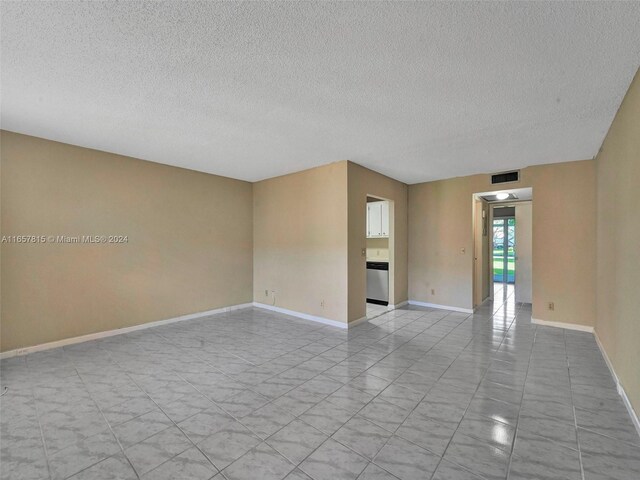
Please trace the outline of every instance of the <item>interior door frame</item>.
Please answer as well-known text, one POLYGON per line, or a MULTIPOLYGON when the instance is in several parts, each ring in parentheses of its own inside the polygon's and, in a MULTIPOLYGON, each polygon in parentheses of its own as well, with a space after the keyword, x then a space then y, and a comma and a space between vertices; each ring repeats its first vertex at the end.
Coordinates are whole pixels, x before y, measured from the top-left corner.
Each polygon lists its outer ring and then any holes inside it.
MULTIPOLYGON (((481 225, 478 224, 478 216, 479 208, 482 212, 482 200, 474 195, 473 197, 472 210, 472 220, 473 242, 473 264, 472 299, 472 304, 474 309, 482 303, 477 299, 482 296, 482 294, 478 295, 479 290, 481 290, 482 282, 478 282, 479 275, 478 268, 478 241, 482 244, 482 236, 481 225)), ((480 266, 481 271, 482 266, 480 266)))
MULTIPOLYGON (((388 273, 389 281, 389 294, 388 309, 391 309, 396 304, 395 295, 395 201, 372 193, 367 193, 365 196, 365 215, 368 215, 367 198, 372 198, 378 201, 386 201, 388 205, 389 225, 388 239, 389 259, 388 263, 389 267, 388 273)), ((366 308, 367 304, 366 299, 366 253, 365 254, 365 266, 364 270, 365 280, 365 294, 363 299, 365 307, 365 318, 366 316, 366 308)), ((366 252, 366 244, 367 237, 366 226, 365 227, 365 247, 364 251, 366 252)))
POLYGON ((491 298, 489 283, 490 269, 490 258, 489 231, 490 203, 478 196, 473 194, 472 215, 473 220, 472 225, 473 234, 472 259, 473 278, 472 285, 472 301, 474 310, 491 298), (488 269, 485 275, 485 267, 488 269))
MULTIPOLYGON (((516 207, 519 203, 528 202, 532 202, 532 200, 511 200, 513 201, 499 202, 491 202, 489 205, 489 224, 491 229, 493 228, 494 210, 495 207, 513 206, 516 207)), ((490 254, 490 263, 491 261, 489 272, 489 295, 492 302, 494 299, 494 291, 493 268, 492 264, 493 260, 493 254, 492 247, 493 243, 492 240, 489 242, 490 254)))

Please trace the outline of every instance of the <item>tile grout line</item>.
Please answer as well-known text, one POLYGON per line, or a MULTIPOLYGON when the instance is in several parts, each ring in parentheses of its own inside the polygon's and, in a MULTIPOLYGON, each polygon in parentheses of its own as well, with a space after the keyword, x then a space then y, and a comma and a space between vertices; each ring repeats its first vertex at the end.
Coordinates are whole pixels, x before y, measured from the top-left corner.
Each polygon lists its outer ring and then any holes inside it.
MULTIPOLYGON (((214 467, 216 470, 220 471, 191 439, 164 411, 160 406, 131 376, 128 370, 122 366, 114 356, 110 350, 102 348, 102 345, 98 345, 122 371, 122 372, 147 398, 153 402, 156 406, 185 436, 204 456, 214 467)), ((124 456, 138 478, 140 477, 136 469, 134 468, 125 452, 125 450, 110 424, 104 415, 101 408, 95 401, 91 392, 86 385, 80 374, 74 366, 77 374, 85 386, 96 406, 103 417, 120 448, 124 456)), ((162 430, 142 439, 133 445, 136 445, 147 440, 157 434, 165 431, 172 427, 170 426, 162 430)), ((171 460, 190 448, 190 447, 183 451, 166 460, 166 461, 155 467, 154 470, 165 463, 171 460)), ((160 333, 155 333, 161 338, 169 344, 175 345, 167 339, 160 333)), ((204 360, 202 360, 217 371, 228 377, 226 374, 204 360)), ((125 423, 151 412, 145 412, 126 421, 125 423)), ((82 470, 83 471, 99 463, 105 459, 99 461, 82 470)), ((135 338, 133 338, 133 343, 138 344, 135 338)), ((172 372, 184 381, 176 372, 172 372)), ((120 405, 127 402, 127 400, 116 405, 120 405)), ((185 350, 182 348, 177 346, 181 350, 185 350)), ((221 315, 226 315, 226 312, 221 315)), ((76 472, 75 475, 81 472, 76 472)), ((213 402, 216 406, 218 405, 214 402, 213 402)))
POLYGON ((573 392, 571 376, 571 366, 567 346, 566 335, 566 331, 567 330, 563 329, 563 339, 565 347, 569 383, 569 387, 571 398, 571 406, 573 414, 574 425, 575 429, 575 437, 578 450, 578 455, 580 467, 581 480, 585 480, 585 476, 580 439, 578 433, 578 428, 577 417, 575 409, 575 404, 573 398, 573 392))
MULTIPOLYGON (((221 471, 209 458, 187 434, 178 425, 172 418, 168 416, 159 404, 137 383, 131 376, 128 371, 124 371, 125 375, 148 397, 156 406, 169 420, 185 437, 192 445, 192 447, 189 447, 167 459, 161 463, 145 474, 150 472, 158 468, 174 458, 180 455, 186 451, 193 447, 197 448, 204 457, 213 465, 215 469, 219 472, 221 471)), ((166 426, 168 427, 141 440, 132 446, 137 445, 147 440, 152 437, 169 429, 172 426, 166 426)), ((136 469, 132 466, 132 467, 138 476, 140 479, 140 477, 136 469)), ((123 448, 123 453, 128 460, 129 460, 125 453, 123 448)), ((116 360, 116 364, 120 365, 116 360)))
MULTIPOLYGON (((243 423, 242 424, 241 418, 236 417, 221 406, 214 400, 209 397, 201 391, 194 385, 190 382, 184 378, 178 373, 176 373, 179 377, 206 398, 210 400, 216 407, 221 408, 224 412, 230 416, 253 434, 254 436, 260 440, 260 443, 266 443, 269 447, 273 448, 265 441, 268 439, 263 439, 259 434, 249 427, 243 423)), ((270 400, 264 405, 255 410, 257 410, 267 405, 272 404, 276 400, 281 397, 285 395, 292 390, 298 388, 313 379, 327 370, 333 367, 333 366, 318 372, 315 376, 308 379, 304 382, 279 396, 273 399, 260 394, 257 392, 253 392, 270 400)), ((302 349, 305 346, 315 343, 315 340, 307 343, 303 346, 290 351, 290 352, 280 355, 274 358, 275 359, 289 354, 302 349)), ((269 377, 269 379, 277 376, 288 371, 298 367, 299 364, 288 368, 278 374, 269 377)), ((278 452, 281 456, 291 463, 294 467, 293 469, 298 468, 299 463, 297 465, 280 452, 278 452)), ((287 426, 292 422, 300 418, 296 416, 293 420, 274 432, 272 435, 278 432, 287 426)), ((220 372, 224 375, 228 377, 233 381, 237 382, 239 381, 223 372, 220 372)), ((253 391, 250 387, 252 386, 240 381, 241 384, 246 385, 248 390, 253 391)), ((226 478, 226 476, 221 469, 214 465, 219 472, 226 478)), ((197 445, 195 445, 208 460, 213 464, 206 454, 204 454, 197 445)), ((321 353, 309 358, 305 361, 321 356, 321 353)), ((242 456, 235 460, 225 468, 226 468, 244 456, 244 453, 242 456)), ((203 359, 206 363, 210 365, 217 370, 220 371, 220 370, 203 359)), ((196 413, 188 418, 192 418, 191 417, 198 414, 196 413)), ((324 401, 328 395, 323 398, 324 401)), ((280 408, 279 406, 274 404, 276 407, 280 408)), ((315 429, 316 428, 310 425, 309 426, 315 429)), ((255 365, 254 366, 258 367, 261 365, 255 365)), ((230 397, 235 395, 233 393, 230 397)), ((319 327, 323 329, 325 327, 319 327)), ((237 357, 243 360, 241 357, 237 357)), ((312 406, 308 409, 313 408, 312 406)), ((299 420, 302 421, 306 424, 303 420, 299 420)), ((250 452, 253 448, 249 450, 250 452)), ((157 407, 161 408, 160 406, 157 407)), ((277 451, 276 449, 273 450, 277 451)))
MULTIPOLYGON (((458 328, 466 322, 470 316, 474 315, 473 314, 469 314, 463 321, 459 323, 454 327, 435 344, 428 350, 425 353, 421 358, 425 356, 430 350, 434 348, 458 328)), ((447 368, 442 372, 438 379, 442 378, 442 377, 449 369, 466 348, 474 339, 477 335, 473 335, 466 344, 464 348, 460 350, 460 352, 447 368)), ((442 456, 441 456, 430 450, 421 446, 416 444, 409 440, 403 438, 405 437, 399 437, 404 439, 404 440, 437 456, 440 458, 433 473, 434 474, 438 467, 444 456, 444 452, 442 456)), ((433 385, 422 397, 422 399, 414 407, 405 418, 401 424, 410 416, 417 407, 433 388, 436 385, 433 385)), ((412 338, 414 338, 422 333, 426 331, 430 328, 436 325, 441 321, 443 320, 452 313, 460 313, 458 312, 450 312, 442 317, 435 323, 426 329, 424 331, 417 334, 412 338)), ((384 445, 379 449, 377 453, 379 453, 387 444, 391 437, 395 436, 397 431, 400 426, 400 424, 391 434, 390 438, 386 441, 384 445)), ((493 314, 489 317, 489 319, 493 317, 495 315, 495 311, 491 313, 493 314)), ((382 468, 381 466, 374 463, 374 460, 372 460, 372 464, 373 463, 380 468, 382 468)), ((403 372, 403 373, 407 371, 411 366, 407 367, 403 372)), ((378 397, 382 392, 379 393, 379 394, 374 397, 374 399, 378 397)), ((458 421, 458 427, 462 420, 462 418, 459 423, 458 421)), ((418 317, 418 318, 413 321, 417 321, 420 317, 418 317)), ((487 370, 490 369, 488 365, 487 370)), ((510 324, 510 326, 513 322, 513 320, 510 324)), ((503 337, 503 342, 504 340, 504 335, 503 337)), ((393 384, 393 381, 390 383, 393 384)), ((450 439, 449 443, 452 440, 450 439)), ((508 332, 508 330, 504 332, 508 332)), ((362 410, 363 406, 360 410, 362 410)), ((438 423, 440 422, 436 422, 434 423, 438 423)), ((456 426, 456 430, 457 432, 457 428, 456 426)), ((446 449, 445 447, 445 451, 446 453, 446 449)), ((437 383, 437 379, 436 382, 434 383, 437 383)), ((485 373, 486 375, 486 370, 485 373)), ((478 387, 479 389, 479 384, 478 387)), ((476 390, 477 392, 477 387, 476 390)), ((467 408, 468 410, 468 405, 467 408)), ((455 435, 455 430, 454 433, 455 435)))
MULTIPOLYGON (((328 435, 325 433, 319 430, 322 433, 328 437, 327 440, 330 439, 338 443, 344 447, 351 451, 369 463, 373 463, 373 459, 371 460, 370 460, 358 452, 354 450, 350 447, 333 438, 333 436, 336 432, 330 435, 328 435)), ((413 337, 402 344, 395 349, 391 351, 386 355, 376 362, 377 363, 392 354, 392 353, 403 345, 407 344, 409 342, 414 338, 430 328, 434 326, 446 317, 449 314, 445 314, 436 322, 432 325, 426 329, 421 332, 416 333, 413 337)), ((373 396, 373 398, 358 410, 350 416, 348 420, 342 424, 338 430, 343 427, 346 423, 355 417, 364 408, 372 401, 380 395, 380 393, 390 386, 393 382, 392 382, 380 392, 377 394, 373 396)), ((296 467, 297 468, 304 472, 304 471, 300 466, 303 462, 311 456, 325 443, 326 443, 326 440, 323 442, 306 455, 308 456, 302 458, 304 459, 300 461, 296 467)), ((376 341, 369 345, 369 346, 373 345, 377 343, 385 338, 389 337, 392 333, 386 335, 380 339, 377 339, 376 341)), ((446 335, 440 339, 440 341, 433 345, 425 354, 446 337, 448 334, 446 335)), ((317 430, 316 428, 311 425, 310 425, 302 419, 299 419, 299 417, 296 417, 297 419, 317 430)), ((364 419, 375 425, 387 431, 389 430, 387 430, 373 422, 368 421, 370 420, 364 419)), ((332 402, 327 398, 332 394, 328 394, 330 395, 324 397, 323 401, 325 400, 329 401, 330 404, 332 402)), ((412 320, 409 324, 413 323, 422 317, 418 317, 418 318, 412 320)), ((341 386, 343 387, 338 388, 336 391, 345 386, 353 379, 346 383, 341 386)), ((403 373, 407 371, 407 370, 412 367, 410 366, 403 370, 403 373)), ((302 415, 307 411, 315 407, 311 407, 301 414, 302 415)), ((394 317, 394 319, 400 317, 401 318, 404 314, 403 315, 399 315, 398 317, 394 317)), ((384 379, 380 377, 377 377, 382 380, 387 381, 387 379, 384 379)), ((395 405, 382 399, 386 403, 390 403, 390 404, 395 406, 395 405)), ((368 369, 359 374, 358 376, 366 372, 368 369)), ((384 322, 386 323, 390 323, 393 319, 390 319, 389 322, 384 322)), ((392 437, 395 433, 391 432, 390 432, 392 437)), ((379 452, 383 447, 384 449, 384 445, 378 450, 379 452)), ((425 314, 431 312, 429 311, 425 311, 425 314)), ((361 471, 358 476, 359 478, 362 473, 361 471)), ((366 347, 361 350, 360 351, 364 350, 369 347, 366 347)), ((373 374, 369 375, 375 376, 377 376, 373 374)), ((374 465, 378 466, 380 468, 379 466, 374 463, 374 465)), ((276 431, 274 434, 277 433, 276 431)), ((355 352, 358 353, 360 352, 355 352)), ((368 392, 363 392, 366 393, 368 392)), ((385 444, 386 446, 386 441, 385 444)))
MULTIPOLYGON (((38 402, 36 398, 35 393, 32 386, 30 386, 30 390, 34 403, 34 407, 36 411, 36 418, 38 422, 39 431, 46 464, 49 478, 53 479, 51 468, 49 461, 49 455, 44 436, 44 432, 40 418, 40 410, 38 407, 38 402)), ((28 372, 28 363, 26 363, 27 370, 28 372)))
MULTIPOLYGON (((465 409, 465 411, 463 415, 458 423, 456 428, 451 436, 442 456, 441 456, 437 466, 432 475, 433 476, 444 459, 445 454, 452 442, 456 432, 457 432, 472 401, 480 387, 480 383, 481 384, 491 366, 492 362, 488 365, 473 394, 469 403, 465 409)), ((519 309, 514 312, 513 320, 509 324, 509 328, 505 331, 505 335, 503 336, 500 345, 501 347, 507 335, 513 324, 516 320, 519 309)), ((447 460, 449 462, 462 468, 466 471, 468 471, 473 474, 480 477, 484 477, 485 476, 475 472, 472 472, 467 468, 454 462, 447 460)), ((502 303, 501 307, 505 306, 508 299, 512 294, 507 296, 502 303)), ((489 318, 493 318, 496 314, 496 310, 494 310, 489 318)), ((498 352, 500 347, 494 351, 498 352)), ((514 431, 514 440, 515 438, 515 429, 514 431)), ((508 464, 507 466, 507 474, 508 472, 508 464)), ((511 452, 509 455, 511 459, 511 452)))
MULTIPOLYGON (((342 424, 338 430, 331 435, 327 435, 328 439, 330 439, 338 443, 349 450, 354 453, 368 462, 367 466, 358 474, 358 479, 362 474, 362 473, 368 466, 368 464, 373 464, 395 477, 396 476, 392 474, 385 469, 374 463, 373 457, 370 461, 367 457, 366 457, 360 453, 352 449, 352 448, 333 438, 333 435, 349 421, 357 416, 368 404, 374 400, 385 390, 394 382, 392 380, 384 389, 377 394, 373 396, 373 398, 353 414, 349 418, 347 421, 342 424)), ((399 346, 395 349, 391 351, 386 355, 376 362, 377 363, 381 361, 386 358, 403 345, 404 345, 423 332, 419 332, 414 335, 411 339, 399 346)), ((301 464, 315 453, 326 441, 326 440, 319 445, 319 446, 314 449, 298 464, 298 469, 301 464)), ((449 314, 446 314, 431 326, 424 330, 425 331, 434 326, 445 318, 449 314)), ((393 332, 371 344, 370 346, 373 345, 381 340, 390 336, 393 332)), ((374 422, 372 422, 363 417, 367 421, 387 431, 384 427, 382 427, 374 422)), ((380 448, 376 454, 385 447, 389 440, 387 440, 384 445, 380 448)), ((386 381, 388 380, 377 376, 373 374, 368 374, 379 378, 382 380, 386 381)), ((375 364, 366 370, 360 373, 358 376, 366 372, 370 368, 374 366, 375 364)), ((415 322, 422 317, 417 317, 419 318, 414 319, 410 324, 415 322)), ((410 368, 410 366, 403 370, 404 374, 410 368)), ((438 343, 444 339, 448 334, 442 337, 438 343)), ((388 402, 381 398, 381 400, 392 405, 397 406, 388 402)), ((391 433, 390 438, 395 434, 395 430, 394 432, 388 432, 391 433)), ((436 345, 438 344, 434 344, 427 352, 436 345)), ((384 323, 388 323, 392 321, 390 318, 389 322, 384 323)), ((398 316, 401 318, 403 315, 398 316)), ((346 382, 348 383, 343 385, 344 386, 350 382, 346 382)), ((331 404, 331 400, 326 400, 329 401, 331 404)), ((300 470, 304 471, 301 467, 300 470)), ((397 378, 403 374, 400 374, 397 378)), ((305 423, 304 420, 300 420, 305 423)), ((398 318, 397 316, 393 319, 398 318)), ((314 407, 311 407, 309 410, 314 407)), ((427 311, 425 314, 429 312, 427 311)), ((368 392, 363 392, 366 393, 368 392)), ((426 397, 426 392, 425 395, 426 397)), ((375 454, 374 457, 375 459, 375 454)))
POLYGON ((515 446, 517 441, 518 429, 520 424, 520 420, 522 413, 522 403, 524 400, 524 391, 526 388, 526 382, 529 376, 529 372, 531 367, 531 359, 533 355, 534 350, 537 339, 538 328, 533 323, 534 327, 533 334, 533 338, 529 355, 527 366, 527 371, 525 375, 525 380, 523 386, 522 398, 519 410, 518 411, 518 418, 516 419, 516 423, 514 427, 514 437, 513 441, 512 450, 510 454, 509 461, 507 467, 507 474, 506 479, 508 479, 511 474, 511 469, 515 450, 515 446))
MULTIPOLYGON (((437 471, 437 470, 444 459, 446 452, 450 445, 452 441, 453 437, 459 428, 459 427, 461 423, 464 418, 464 416, 468 410, 469 406, 473 400, 473 398, 477 392, 484 376, 486 376, 486 373, 490 367, 490 363, 486 368, 485 372, 478 383, 473 395, 471 397, 471 401, 470 399, 469 403, 465 409, 465 412, 461 418, 457 423, 457 425, 454 430, 453 433, 449 439, 445 448, 442 455, 437 455, 439 456, 439 460, 437 464, 436 463, 436 467, 432 473, 431 477, 433 477, 437 471)), ((443 373, 440 378, 448 371, 451 366, 459 357, 466 348, 473 342, 474 338, 476 338, 477 334, 474 334, 464 347, 456 357, 456 358, 447 369, 443 373)), ((514 314, 514 320, 512 320, 509 324, 509 328, 505 331, 505 335, 503 335, 500 345, 504 342, 504 339, 513 322, 515 320, 515 316, 518 313, 514 314)), ((488 318, 488 320, 492 319, 496 314, 496 310, 497 310, 502 307, 497 307, 499 308, 494 308, 494 310, 492 310, 491 314, 488 318)), ((470 471, 467 468, 454 462, 447 460, 449 462, 461 468, 466 471, 470 471)), ((467 319, 475 314, 469 314, 469 316, 459 325, 458 326, 462 325, 467 319)), ((506 302, 506 298, 501 305, 502 306, 504 306, 506 302)), ((472 473, 476 475, 478 475, 473 472, 472 473)), ((499 348, 494 351, 496 351, 500 348, 498 347, 499 348)), ((440 422, 436 422, 434 423, 438 423, 440 422)), ((431 450, 426 449, 429 451, 431 450)))
MULTIPOLYGON (((108 421, 101 408, 98 404, 93 396, 93 394, 89 388, 74 364, 74 369, 76 373, 80 380, 87 390, 94 404, 100 413, 100 414, 107 425, 109 430, 117 443, 124 457, 132 469, 137 478, 140 478, 137 471, 126 454, 122 445, 120 441, 114 432, 112 427, 108 421)), ((67 478, 71 477, 96 465, 109 458, 114 457, 111 455, 98 461, 77 472, 74 473, 67 478)), ((106 353, 110 356, 110 351, 106 353)))
MULTIPOLYGON (((326 436, 327 436, 327 440, 325 440, 311 451, 296 465, 294 463, 295 467, 293 468, 296 468, 304 472, 304 471, 300 466, 306 460, 314 454, 326 441, 330 439, 346 448, 365 460, 369 463, 373 463, 373 461, 367 458, 358 452, 357 452, 351 448, 349 446, 345 445, 338 440, 334 439, 333 436, 336 432, 357 415, 364 408, 372 401, 376 398, 377 398, 380 393, 382 393, 383 392, 379 392, 379 393, 373 396, 373 398, 357 411, 351 415, 347 421, 343 422, 341 426, 334 433, 330 435, 328 435, 324 432, 309 424, 299 417, 316 406, 317 406, 317 403, 313 406, 301 413, 300 416, 296 417, 296 419, 304 423, 312 428, 313 428, 326 436)), ((378 339, 374 342, 365 347, 354 354, 354 355, 361 352, 362 351, 377 343, 385 338, 389 337, 392 333, 386 335, 380 339, 378 339)), ((377 363, 392 354, 398 348, 400 348, 400 346, 395 349, 391 351, 386 355, 379 359, 376 363, 377 363)), ((325 401, 325 400, 331 403, 331 401, 327 398, 333 394, 329 394, 324 397, 321 401, 325 401)), ((336 391, 340 389, 347 385, 353 378, 349 380, 349 382, 342 384, 343 385, 336 390, 336 391)), ((302 384, 297 387, 294 387, 294 389, 300 387, 315 377, 312 377, 312 378, 308 380, 302 384)), ((319 373, 316 377, 328 370, 333 367, 330 367, 330 368, 323 371, 319 373)), ((274 432, 274 434, 277 433, 284 428, 286 428, 286 426, 285 426, 278 430, 278 431, 274 432)), ((440 319, 434 325, 438 323, 443 318, 447 316, 445 315, 440 319)), ((412 337, 412 339, 419 335, 421 332, 419 333, 418 333, 412 337)), ((368 369, 364 370, 366 371, 361 372, 358 376, 366 372, 368 369)), ((386 381, 388 380, 380 377, 376 377, 386 381)), ((362 472, 358 473, 358 478, 361 476, 362 472)), ((411 367, 406 367, 408 368, 402 371, 405 372, 409 368, 411 367)), ((410 340, 406 341, 408 342, 403 343, 403 345, 409 342, 410 340)), ((412 323, 418 319, 414 319, 411 323, 412 323)), ((373 424, 377 426, 379 426, 378 425, 372 422, 371 423, 373 424)), ((335 380, 339 383, 343 383, 342 382, 335 380)), ((388 386, 392 384, 390 383, 385 389, 388 388, 388 386)), ((399 315, 400 319, 403 315, 399 315)), ((279 452, 277 452, 284 456, 286 456, 279 452)), ((282 395, 281 396, 281 397, 285 395, 286 395, 286 393, 282 395)), ((321 354, 316 355, 320 357, 321 354)), ((389 322, 391 322, 392 321, 390 318, 389 322)), ((371 375, 375 376, 376 375, 370 374, 371 375)), ((399 317, 395 317, 393 318, 397 318, 399 317)), ((363 334, 365 333, 367 332, 363 332, 363 334)), ((277 398, 273 400, 277 400, 277 398)), ((292 422, 294 421, 296 420, 292 420, 292 422)), ((334 406, 338 407, 337 405, 334 406)), ((387 323, 389 323, 388 322, 384 322, 387 323)), ((357 387, 352 387, 355 388, 357 387)), ((363 392, 366 393, 368 392, 363 392)), ((388 403, 390 402, 385 402, 388 403)))

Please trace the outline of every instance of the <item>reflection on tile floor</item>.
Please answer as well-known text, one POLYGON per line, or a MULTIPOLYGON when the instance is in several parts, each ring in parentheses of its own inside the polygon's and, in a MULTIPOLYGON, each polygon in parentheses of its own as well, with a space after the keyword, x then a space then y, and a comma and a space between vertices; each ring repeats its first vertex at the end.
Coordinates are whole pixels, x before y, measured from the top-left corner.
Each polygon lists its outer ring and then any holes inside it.
POLYGON ((439 310, 410 308, 392 311, 346 331, 256 309, 241 310, 1 361, 2 385, 10 388, 1 401, 1 479, 167 479, 171 478, 210 479, 459 479, 640 479, 640 441, 591 334, 531 325, 529 306, 513 304, 511 291, 505 289, 501 299, 472 315, 439 310))

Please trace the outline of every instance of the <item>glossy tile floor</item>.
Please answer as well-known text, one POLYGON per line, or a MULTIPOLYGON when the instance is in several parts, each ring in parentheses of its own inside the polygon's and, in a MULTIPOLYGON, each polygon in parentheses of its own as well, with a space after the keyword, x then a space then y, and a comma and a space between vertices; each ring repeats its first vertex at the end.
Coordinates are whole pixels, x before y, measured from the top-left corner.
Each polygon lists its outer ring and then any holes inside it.
POLYGON ((2 385, 10 388, 1 401, 1 475, 3 479, 171 479, 293 479, 338 480, 426 479, 449 480, 494 479, 621 479, 640 479, 640 442, 591 334, 531 325, 529 309, 513 304, 510 289, 504 289, 505 299, 472 315, 425 309, 394 310, 348 331, 303 321, 257 309, 246 309, 201 320, 184 322, 2 361, 2 385))
POLYGON ((366 316, 369 320, 370 319, 374 318, 388 311, 389 307, 388 306, 380 305, 370 303, 366 303, 366 316))

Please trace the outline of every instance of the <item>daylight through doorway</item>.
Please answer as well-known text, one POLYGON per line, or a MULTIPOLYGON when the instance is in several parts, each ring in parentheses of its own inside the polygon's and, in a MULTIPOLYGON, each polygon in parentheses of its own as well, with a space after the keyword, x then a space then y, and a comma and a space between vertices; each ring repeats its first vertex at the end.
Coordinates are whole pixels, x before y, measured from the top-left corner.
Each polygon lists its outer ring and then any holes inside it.
POLYGON ((493 271, 493 281, 497 283, 502 283, 515 284, 515 230, 516 224, 515 217, 501 217, 493 219, 492 267, 493 271))

